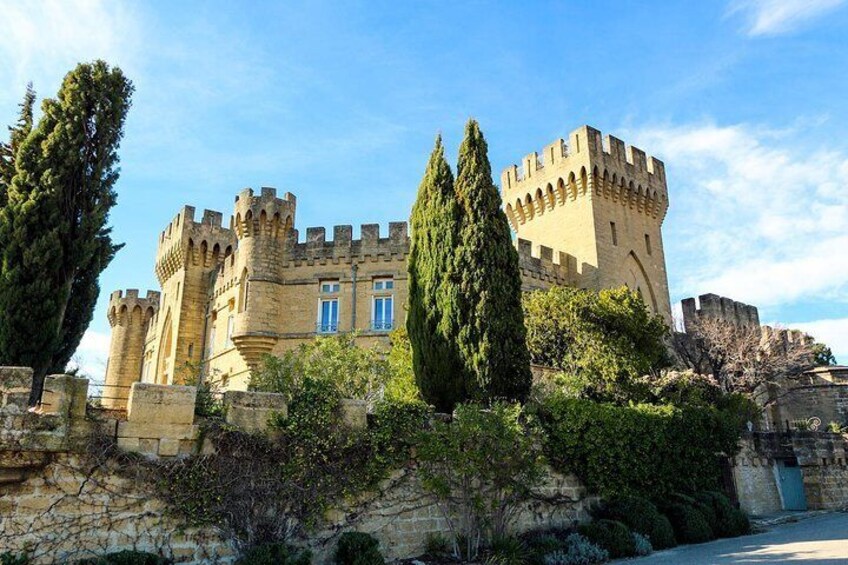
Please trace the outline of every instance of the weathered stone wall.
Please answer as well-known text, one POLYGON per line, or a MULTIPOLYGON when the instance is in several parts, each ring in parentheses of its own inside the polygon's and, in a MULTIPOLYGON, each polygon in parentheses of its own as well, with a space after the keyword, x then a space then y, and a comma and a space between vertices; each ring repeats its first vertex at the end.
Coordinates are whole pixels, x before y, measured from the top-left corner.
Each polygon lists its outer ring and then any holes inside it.
MULTIPOLYGON (((167 511, 150 482, 110 457, 99 456, 100 447, 92 442, 92 431, 114 438, 120 449, 143 457, 171 459, 212 451, 211 442, 201 440, 194 417, 195 388, 134 383, 128 398, 127 419, 92 418, 86 410, 87 380, 58 374, 47 378, 41 409, 28 412, 26 405, 33 377, 30 369, 0 367, 0 550, 14 552, 30 551, 35 564, 61 562, 128 549, 155 552, 185 564, 230 563, 236 558, 232 544, 215 528, 187 528, 167 511)), ((327 514, 325 524, 302 541, 315 551, 315 563, 329 563, 339 534, 352 530, 372 533, 380 542, 384 553, 391 558, 414 557, 424 551, 428 533, 448 534, 447 522, 435 502, 423 490, 412 467, 397 471, 377 489, 327 514)), ((516 531, 553 524, 567 525, 585 518, 592 499, 576 479, 550 471, 535 497, 522 508, 515 523, 516 531)), ((241 392, 225 394, 228 423, 252 431, 265 430, 270 413, 287 410, 281 395, 241 392)), ((354 427, 367 426, 364 402, 347 400, 343 405, 345 422, 354 427)))
POLYGON ((844 427, 848 426, 848 368, 840 367, 820 367, 805 373, 794 379, 783 379, 773 388, 767 413, 772 430, 796 429, 800 426, 805 427, 814 422, 820 423, 820 429, 824 430, 830 422, 835 422, 844 427))

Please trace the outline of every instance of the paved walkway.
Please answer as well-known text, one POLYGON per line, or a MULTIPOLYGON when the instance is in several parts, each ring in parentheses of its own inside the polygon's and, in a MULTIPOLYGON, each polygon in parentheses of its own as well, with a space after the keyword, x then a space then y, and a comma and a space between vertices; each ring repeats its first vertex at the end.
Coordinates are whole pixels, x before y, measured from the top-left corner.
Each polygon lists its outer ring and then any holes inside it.
POLYGON ((808 563, 818 565, 848 564, 848 513, 833 513, 810 518, 797 522, 778 525, 763 533, 731 539, 725 539, 703 544, 680 547, 656 553, 650 556, 633 560, 637 565, 675 565, 682 564, 705 565, 735 563, 765 564, 770 563, 808 563))

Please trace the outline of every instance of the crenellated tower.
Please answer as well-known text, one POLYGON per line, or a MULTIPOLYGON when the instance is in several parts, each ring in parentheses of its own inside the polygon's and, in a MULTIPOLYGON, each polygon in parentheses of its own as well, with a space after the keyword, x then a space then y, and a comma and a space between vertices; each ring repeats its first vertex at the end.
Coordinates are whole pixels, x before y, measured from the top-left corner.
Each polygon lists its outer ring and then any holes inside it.
POLYGON ((120 290, 112 293, 108 304, 107 315, 111 328, 109 358, 106 371, 102 402, 104 407, 112 409, 125 409, 130 388, 133 383, 139 381, 143 373, 143 354, 145 338, 149 325, 159 310, 160 292, 148 291, 146 297, 139 297, 139 290, 129 289, 124 293, 120 290))
POLYGON ((519 238, 540 248, 540 255, 550 255, 553 250, 559 253, 567 265, 568 278, 580 287, 598 289, 626 285, 640 294, 651 310, 662 315, 671 324, 671 313, 661 228, 668 206, 668 195, 664 165, 658 160, 612 136, 602 137, 600 131, 584 125, 570 134, 568 142, 560 139, 544 148, 541 155, 535 152, 525 157, 520 168, 514 165, 504 170, 501 178, 504 204, 509 221, 519 238))
POLYGON ((162 384, 179 384, 185 376, 185 368, 199 364, 202 359, 207 299, 212 273, 216 272, 220 264, 234 252, 235 242, 233 231, 222 226, 222 213, 205 209, 199 222, 194 221, 195 207, 185 206, 181 211, 160 235, 155 267, 155 272, 162 289, 162 294, 155 335, 156 342, 152 346, 152 361, 155 365, 155 371, 150 372, 150 381, 162 384))
POLYGON ((235 199, 233 227, 238 243, 238 269, 239 292, 232 331, 232 342, 251 369, 257 365, 264 354, 271 352, 283 330, 285 324, 282 268, 286 239, 292 236, 296 209, 296 197, 288 192, 278 199, 275 188, 263 187, 258 196, 249 188, 243 190, 235 199))

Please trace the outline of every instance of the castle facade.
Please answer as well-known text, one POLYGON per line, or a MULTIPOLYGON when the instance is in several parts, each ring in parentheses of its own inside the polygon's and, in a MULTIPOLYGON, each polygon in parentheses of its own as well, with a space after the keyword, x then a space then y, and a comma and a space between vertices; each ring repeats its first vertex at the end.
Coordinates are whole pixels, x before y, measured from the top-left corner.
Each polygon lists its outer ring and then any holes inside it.
MULTIPOLYGON (((319 335, 356 331, 362 346, 387 341, 388 331, 405 323, 409 237, 406 222, 392 222, 383 238, 377 224, 362 224, 360 239, 354 239, 351 225, 335 226, 329 241, 324 227, 307 228, 303 242, 295 225, 296 197, 288 192, 279 197, 274 188, 263 188, 257 193, 248 188, 237 194, 228 227, 224 227, 222 213, 207 210, 197 219, 195 207, 185 206, 159 236, 154 270, 162 290, 140 295, 136 289, 111 293, 107 314, 112 330, 103 405, 124 408, 132 382, 179 384, 199 370, 224 389, 246 390, 250 373, 265 354, 279 354, 319 335)), ((516 235, 524 291, 563 285, 594 289, 627 285, 642 296, 649 308, 672 323, 661 229, 669 203, 663 163, 588 126, 572 131, 567 143, 561 139, 524 158, 521 169, 514 164, 501 174, 505 210, 516 235)))

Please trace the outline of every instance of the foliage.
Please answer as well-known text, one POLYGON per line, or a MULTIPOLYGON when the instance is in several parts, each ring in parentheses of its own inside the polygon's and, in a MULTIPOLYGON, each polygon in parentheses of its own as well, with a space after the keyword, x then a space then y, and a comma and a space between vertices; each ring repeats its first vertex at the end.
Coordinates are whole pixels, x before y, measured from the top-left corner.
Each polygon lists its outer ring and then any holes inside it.
POLYGON ((428 555, 432 556, 436 556, 449 553, 451 550, 450 548, 452 544, 447 537, 440 533, 429 532, 426 537, 425 542, 425 550, 428 555))
POLYGON ((831 433, 844 433, 846 427, 840 423, 836 421, 830 421, 827 426, 827 431, 831 433))
POLYGON ((732 537, 736 537, 750 533, 750 523, 746 514, 739 509, 733 506, 729 499, 721 493, 713 491, 704 491, 696 494, 695 498, 701 503, 711 508, 715 521, 710 524, 716 536, 720 538, 732 537))
POLYGON ((9 143, 0 142, 0 208, 5 206, 8 189, 16 172, 16 155, 21 145, 32 130, 33 122, 33 111, 36 95, 31 82, 27 86, 24 98, 20 105, 19 117, 17 123, 9 128, 9 143))
POLYGON ((434 496, 449 526, 452 536, 454 556, 472 559, 477 556, 482 539, 488 532, 493 540, 504 536, 521 503, 529 498, 532 489, 542 479, 543 461, 535 435, 522 421, 521 406, 496 402, 489 410, 475 404, 465 404, 457 406, 452 423, 436 422, 431 431, 422 435, 417 450, 420 474, 424 488, 434 496))
POLYGON ((58 372, 64 369, 90 322, 99 291, 98 278, 120 247, 112 242, 107 218, 116 200, 115 187, 119 174, 117 153, 133 87, 118 68, 110 68, 103 60, 89 64, 81 64, 65 76, 57 98, 43 100, 41 119, 19 146, 15 158, 16 172, 8 189, 6 205, 0 211, 0 306, 0 364, 30 366, 34 368, 34 383, 30 401, 34 402, 40 395, 44 376, 51 370, 58 372))
POLYGON ((591 542, 606 550, 612 559, 635 556, 636 552, 635 544, 630 531, 625 524, 612 520, 602 519, 578 526, 578 532, 585 537, 591 542))
POLYGON ((672 345, 679 362, 685 367, 698 372, 712 374, 724 392, 750 393, 762 385, 772 383, 779 377, 796 375, 815 366, 814 343, 810 340, 801 339, 789 340, 784 330, 751 326, 742 326, 721 319, 711 318, 701 318, 687 326, 687 333, 677 333, 673 336, 672 345))
POLYGON ((450 412, 455 404, 469 397, 462 378, 462 368, 456 343, 458 328, 457 308, 459 290, 453 280, 455 267, 454 252, 458 242, 460 211, 456 198, 453 175, 445 159, 440 135, 426 168, 411 215, 411 236, 408 263, 408 305, 407 326, 411 347, 415 379, 424 399, 439 411, 450 412))
POLYGON ((812 348, 813 362, 815 366, 833 366, 837 364, 836 359, 830 347, 823 343, 813 343, 812 348))
POLYGON ((604 496, 635 495, 660 498, 674 492, 692 492, 714 488, 719 484, 721 475, 718 454, 732 455, 737 451, 740 429, 736 415, 710 407, 684 407, 644 405, 620 406, 552 395, 540 409, 540 420, 545 432, 545 451, 552 465, 562 472, 574 472, 590 490, 604 496))
POLYGON ((513 536, 505 536, 507 537, 497 538, 492 541, 485 563, 487 565, 525 565, 528 561, 528 546, 520 539, 513 536))
POLYGON ((676 538, 680 543, 689 544, 701 543, 713 539, 714 535, 709 525, 701 512, 693 506, 684 503, 676 502, 664 507, 663 510, 674 528, 676 538))
POLYGON ((193 386, 196 388, 195 411, 195 415, 199 417, 212 418, 222 418, 224 415, 224 407, 222 393, 217 382, 213 382, 208 378, 203 377, 200 365, 188 363, 181 370, 180 379, 188 386, 193 386))
POLYGON ((31 562, 29 555, 25 553, 18 553, 4 552, 0 554, 0 565, 27 565, 31 562))
POLYGON ((318 336, 315 340, 302 344, 296 349, 285 352, 281 357, 265 355, 262 367, 251 375, 249 390, 284 394, 289 401, 306 380, 326 383, 335 388, 340 397, 375 401, 390 377, 389 368, 381 351, 375 347, 368 349, 357 346, 355 332, 329 336, 318 336))
POLYGON ((626 525, 635 533, 643 535, 649 539, 653 548, 664 549, 676 546, 673 529, 668 519, 660 513, 654 504, 645 498, 634 496, 621 496, 604 501, 592 514, 597 518, 602 518, 620 521, 626 525))
POLYGON ((390 348, 386 358, 386 362, 388 366, 389 378, 385 386, 384 399, 391 401, 413 403, 421 400, 421 394, 415 380, 415 374, 413 368, 413 352, 406 327, 401 326, 395 329, 389 334, 390 348))
POLYGON ((651 314, 640 297, 625 287, 597 292, 567 287, 554 287, 548 290, 528 293, 524 296, 525 319, 527 327, 527 343, 533 363, 561 370, 567 382, 584 396, 595 399, 622 402, 630 400, 645 400, 648 395, 642 375, 654 374, 670 364, 665 342, 668 331, 661 317, 651 314))
POLYGON ((308 551, 301 552, 284 543, 277 542, 261 545, 251 549, 242 557, 236 561, 236 565, 310 565, 311 561, 311 553, 308 551))
POLYGON ((335 555, 335 563, 339 565, 384 565, 385 561, 379 550, 379 543, 377 539, 367 533, 355 532, 345 532, 340 538, 335 555))
POLYGON ((565 547, 567 549, 555 551, 547 555, 544 559, 544 565, 592 565, 605 562, 609 559, 609 553, 595 544, 579 533, 573 533, 566 538, 565 547))
POLYGON ((635 552, 635 556, 645 556, 651 554, 654 550, 652 545, 647 536, 635 532, 631 532, 635 552))
POLYGON ((723 394, 718 382, 710 375, 699 374, 689 369, 682 371, 663 371, 657 379, 651 383, 651 393, 654 400, 659 403, 667 403, 679 406, 691 405, 702 406, 714 405, 718 403, 723 394))
POLYGON ((124 550, 118 552, 110 553, 99 557, 84 559, 77 561, 77 565, 166 565, 173 562, 156 554, 147 552, 132 550, 124 550))
MULTIPOLYGON (((532 380, 521 299, 521 280, 518 264, 518 254, 512 243, 510 230, 498 190, 492 180, 487 144, 477 122, 470 119, 465 128, 465 136, 459 150, 455 188, 461 211, 461 224, 455 256, 455 290, 459 297, 457 343, 462 363, 466 389, 473 399, 503 399, 524 401, 529 393, 532 380)), ((445 373, 440 378, 458 378, 456 374, 445 373)))

